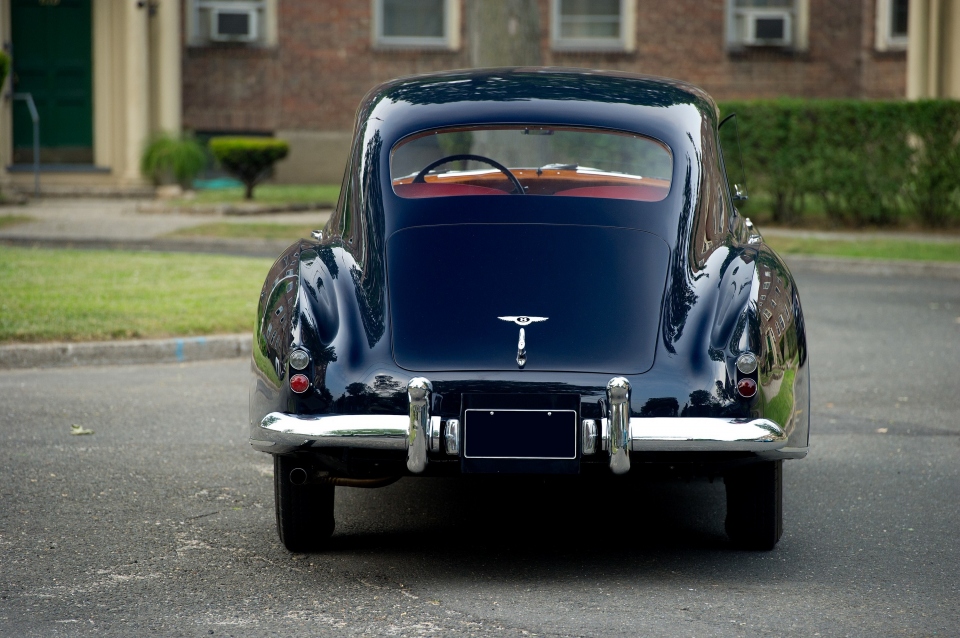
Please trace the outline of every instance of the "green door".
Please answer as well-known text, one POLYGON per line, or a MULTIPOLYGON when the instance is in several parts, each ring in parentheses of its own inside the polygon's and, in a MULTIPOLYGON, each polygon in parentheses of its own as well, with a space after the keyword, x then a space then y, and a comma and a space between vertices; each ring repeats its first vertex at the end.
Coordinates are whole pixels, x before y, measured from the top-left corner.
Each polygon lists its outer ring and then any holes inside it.
MULTIPOLYGON (((12 77, 14 90, 19 93, 31 93, 40 116, 41 161, 48 163, 70 163, 93 164, 92 85, 92 25, 91 0, 11 0, 13 59, 12 77)), ((33 161, 33 129, 29 109, 23 101, 16 100, 13 112, 14 163, 29 163, 33 161)))

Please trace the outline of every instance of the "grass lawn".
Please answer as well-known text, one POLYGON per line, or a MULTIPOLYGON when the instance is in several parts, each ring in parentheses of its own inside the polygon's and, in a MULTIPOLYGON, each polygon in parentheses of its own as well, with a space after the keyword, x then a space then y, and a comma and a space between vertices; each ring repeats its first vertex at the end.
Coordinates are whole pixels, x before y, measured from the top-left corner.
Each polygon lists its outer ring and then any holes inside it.
POLYGON ((34 219, 25 215, 0 214, 0 228, 3 228, 31 221, 34 219))
POLYGON ((856 258, 960 262, 960 242, 942 243, 931 243, 897 239, 832 240, 812 238, 798 238, 778 236, 765 236, 764 240, 780 254, 817 255, 856 258))
MULTIPOLYGON (((886 259, 929 260, 935 261, 960 262, 960 242, 940 243, 917 242, 901 239, 828 240, 813 238, 801 238, 767 235, 764 240, 781 254, 819 255, 828 256, 886 259)), ((213 222, 176 231, 170 236, 192 236, 245 239, 294 240, 301 238, 309 238, 311 232, 325 225, 319 221, 312 224, 280 224, 256 222, 213 222)))
MULTIPOLYGON (((255 188, 253 202, 267 204, 308 203, 331 207, 335 205, 339 196, 340 185, 285 185, 263 184, 255 188)), ((171 200, 171 204, 184 206, 225 203, 245 203, 243 187, 235 187, 223 189, 207 189, 197 190, 194 198, 171 200)))
POLYGON ((258 294, 272 260, 225 256, 109 251, 58 250, 5 247, 0 253, 0 342, 74 341, 202 335, 251 331, 254 323, 258 294))
POLYGON ((325 225, 325 221, 319 221, 312 224, 280 224, 256 222, 213 222, 192 227, 185 228, 172 232, 169 236, 191 236, 246 239, 288 240, 292 242, 299 238, 311 238, 311 231, 319 229, 325 225))

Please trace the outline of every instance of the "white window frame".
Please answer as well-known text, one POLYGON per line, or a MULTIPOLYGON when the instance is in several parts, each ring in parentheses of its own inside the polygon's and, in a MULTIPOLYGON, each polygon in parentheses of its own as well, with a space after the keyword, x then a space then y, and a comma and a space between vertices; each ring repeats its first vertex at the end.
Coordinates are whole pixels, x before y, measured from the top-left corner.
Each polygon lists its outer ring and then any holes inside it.
POLYGON ((255 47, 277 46, 277 0, 187 0, 185 15, 186 40, 188 46, 215 46, 228 42, 255 47), (251 11, 257 14, 254 21, 257 37, 247 40, 241 39, 217 40, 212 37, 212 24, 206 31, 200 28, 200 12, 209 12, 211 20, 217 10, 251 11))
POLYGON ((371 22, 373 47, 377 49, 437 49, 454 51, 460 49, 460 35, 461 27, 460 0, 443 0, 444 14, 443 35, 439 37, 417 36, 413 37, 405 36, 384 36, 383 31, 383 0, 371 0, 371 8, 372 18, 371 22))
POLYGON ((905 51, 908 46, 908 35, 898 36, 892 34, 893 22, 893 12, 894 4, 892 0, 877 0, 875 5, 876 15, 875 40, 875 49, 878 51, 905 51))
POLYGON ((746 33, 742 40, 742 44, 753 46, 757 45, 766 46, 780 46, 786 48, 792 47, 793 41, 793 11, 788 9, 742 9, 737 12, 746 22, 746 33), (782 42, 772 42, 762 41, 757 38, 755 28, 757 19, 776 19, 781 17, 784 22, 784 37, 782 42))
MULTIPOLYGON (((789 12, 788 28, 789 32, 789 43, 781 45, 777 48, 787 51, 806 51, 809 47, 809 0, 793 0, 793 8, 755 7, 738 7, 735 0, 725 0, 726 18, 725 38, 728 51, 741 51, 756 46, 749 41, 747 34, 741 36, 738 25, 741 20, 745 20, 749 16, 779 15, 783 12, 789 12)), ((772 46, 758 43, 762 46, 772 46)))
POLYGON ((636 0, 620 0, 619 8, 620 24, 620 32, 618 37, 614 38, 601 37, 579 38, 567 38, 561 37, 561 0, 551 0, 550 11, 550 22, 551 48, 556 51, 618 52, 631 52, 635 50, 636 14, 636 0))

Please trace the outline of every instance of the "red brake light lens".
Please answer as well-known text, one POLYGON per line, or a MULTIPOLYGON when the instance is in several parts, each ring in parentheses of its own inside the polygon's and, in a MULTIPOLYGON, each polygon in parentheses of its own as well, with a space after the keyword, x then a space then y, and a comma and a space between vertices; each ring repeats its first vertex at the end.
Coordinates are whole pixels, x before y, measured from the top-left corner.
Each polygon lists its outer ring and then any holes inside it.
POLYGON ((743 398, 752 398, 757 392, 757 382, 750 378, 742 378, 737 383, 737 388, 738 392, 743 398))
POLYGON ((290 379, 290 386, 294 393, 304 393, 309 387, 310 383, 307 377, 302 374, 295 374, 290 379))

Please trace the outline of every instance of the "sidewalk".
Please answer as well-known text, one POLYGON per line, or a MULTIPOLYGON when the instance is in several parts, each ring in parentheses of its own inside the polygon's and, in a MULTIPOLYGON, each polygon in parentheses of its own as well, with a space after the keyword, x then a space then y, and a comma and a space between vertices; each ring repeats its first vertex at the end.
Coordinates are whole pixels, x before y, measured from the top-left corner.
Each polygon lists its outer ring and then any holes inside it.
POLYGON ((760 227, 761 233, 766 236, 777 236, 801 239, 814 238, 812 239, 849 241, 883 239, 925 243, 960 243, 960 234, 954 233, 909 232, 901 231, 826 231, 783 228, 772 228, 760 227))
MULTIPOLYGON (((50 198, 33 201, 26 206, 0 206, 0 215, 29 216, 32 221, 0 229, 0 245, 41 246, 233 254, 242 256, 275 257, 291 242, 286 241, 185 237, 167 237, 174 231, 215 221, 233 223, 314 224, 319 229, 327 223, 331 210, 232 216, 137 212, 145 200, 95 198, 50 198)), ((250 355, 251 335, 243 334, 171 339, 119 341, 87 343, 12 344, 0 346, 0 369, 109 364, 180 362, 250 355)), ((905 276, 960 280, 960 264, 786 255, 787 264, 798 270, 878 276, 905 276)), ((960 241, 958 236, 927 233, 833 232, 780 229, 760 230, 770 236, 809 237, 829 239, 886 238, 925 242, 960 241)))
POLYGON ((325 225, 331 210, 321 210, 287 213, 247 214, 240 217, 210 214, 158 213, 137 212, 146 200, 107 198, 48 198, 31 201, 28 205, 0 207, 0 215, 28 216, 34 220, 0 229, 0 243, 9 245, 46 246, 52 243, 64 247, 216 253, 275 258, 290 242, 286 241, 187 237, 167 237, 173 231, 214 222, 244 223, 308 224, 314 220, 318 229, 325 225))
MULTIPOLYGON (((14 215, 32 217, 32 221, 0 229, 0 240, 8 245, 19 244, 36 245, 54 242, 62 246, 65 242, 76 246, 168 250, 209 252, 205 247, 216 246, 215 252, 235 251, 239 254, 261 254, 265 247, 276 242, 240 239, 167 237, 175 231, 212 222, 243 223, 305 224, 315 220, 318 229, 325 225, 331 213, 329 209, 297 212, 233 215, 166 212, 142 212, 151 209, 161 210, 163 206, 153 205, 152 200, 109 198, 63 198, 36 199, 23 206, 0 206, 0 215, 14 215)), ((918 242, 941 243, 960 242, 960 234, 917 233, 897 231, 821 231, 760 227, 761 233, 770 236, 843 240, 870 239, 897 239, 918 242)), ((289 244, 284 243, 272 256, 289 244)), ((841 261, 876 261, 842 259, 841 261)))

